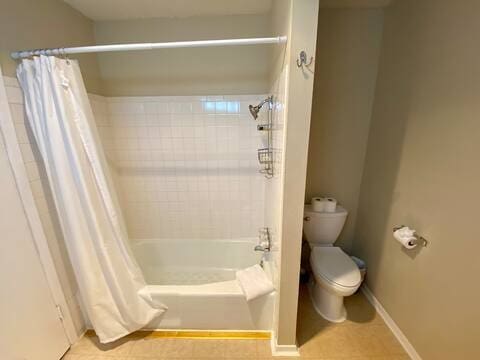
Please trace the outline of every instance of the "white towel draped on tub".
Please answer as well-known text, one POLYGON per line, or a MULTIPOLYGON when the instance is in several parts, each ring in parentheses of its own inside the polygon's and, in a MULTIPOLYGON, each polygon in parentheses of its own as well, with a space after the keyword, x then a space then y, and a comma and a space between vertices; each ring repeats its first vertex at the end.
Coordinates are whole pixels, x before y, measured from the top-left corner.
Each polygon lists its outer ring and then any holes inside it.
POLYGON ((69 255, 87 315, 102 343, 110 342, 141 328, 166 310, 165 305, 155 303, 145 288, 146 283, 129 247, 127 234, 109 174, 108 166, 99 142, 93 115, 77 61, 42 56, 22 61, 17 70, 17 75, 24 93, 26 113, 46 168, 48 178, 69 255))
POLYGON ((258 264, 253 266, 236 272, 236 277, 239 284, 245 296, 247 301, 249 301, 261 296, 268 294, 275 290, 273 285, 271 281, 266 274, 262 268, 258 264))

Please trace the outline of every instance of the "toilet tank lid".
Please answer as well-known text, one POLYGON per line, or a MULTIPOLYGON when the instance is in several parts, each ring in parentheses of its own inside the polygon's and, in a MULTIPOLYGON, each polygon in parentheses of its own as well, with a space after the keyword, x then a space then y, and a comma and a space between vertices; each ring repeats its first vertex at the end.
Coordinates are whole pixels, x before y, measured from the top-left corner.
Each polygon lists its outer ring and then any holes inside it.
POLYGON ((357 266, 349 256, 338 247, 323 247, 313 247, 311 255, 311 263, 314 273, 342 287, 354 287, 358 286, 361 280, 360 272, 357 266))
POLYGON ((319 212, 313 211, 313 209, 312 205, 305 205, 304 210, 304 214, 309 216, 326 217, 331 217, 346 216, 348 213, 346 209, 339 205, 337 205, 335 212, 319 212))

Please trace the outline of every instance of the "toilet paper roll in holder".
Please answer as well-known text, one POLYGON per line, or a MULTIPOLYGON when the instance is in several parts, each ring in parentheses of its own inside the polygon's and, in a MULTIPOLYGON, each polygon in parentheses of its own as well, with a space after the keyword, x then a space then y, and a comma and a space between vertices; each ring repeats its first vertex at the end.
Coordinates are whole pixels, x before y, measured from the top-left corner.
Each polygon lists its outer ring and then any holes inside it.
MULTIPOLYGON (((412 243, 412 245, 420 245, 424 247, 427 247, 428 243, 429 243, 428 240, 418 234, 415 231, 413 235, 415 239, 411 241, 412 243)), ((393 232, 394 232, 403 228, 407 226, 404 225, 393 226, 393 232)))

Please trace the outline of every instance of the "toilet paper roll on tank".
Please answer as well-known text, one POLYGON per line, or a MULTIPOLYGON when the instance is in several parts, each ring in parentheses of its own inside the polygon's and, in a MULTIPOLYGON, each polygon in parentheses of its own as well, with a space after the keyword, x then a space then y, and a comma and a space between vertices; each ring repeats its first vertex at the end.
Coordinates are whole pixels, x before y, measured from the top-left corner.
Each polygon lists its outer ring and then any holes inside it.
POLYGON ((321 197, 313 197, 311 201, 313 211, 318 212, 335 212, 336 210, 337 205, 337 201, 335 198, 329 197, 325 197, 319 196, 321 197))

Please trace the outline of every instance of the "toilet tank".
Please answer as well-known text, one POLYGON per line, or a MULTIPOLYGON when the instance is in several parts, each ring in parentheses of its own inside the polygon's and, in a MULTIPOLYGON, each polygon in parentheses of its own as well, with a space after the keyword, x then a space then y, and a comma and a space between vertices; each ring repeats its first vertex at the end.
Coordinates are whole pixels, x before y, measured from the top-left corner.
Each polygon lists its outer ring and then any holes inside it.
POLYGON ((337 239, 345 223, 348 213, 343 207, 337 205, 336 212, 317 212, 313 211, 311 205, 305 205, 303 228, 306 239, 311 247, 316 246, 323 246, 333 245, 337 239))

